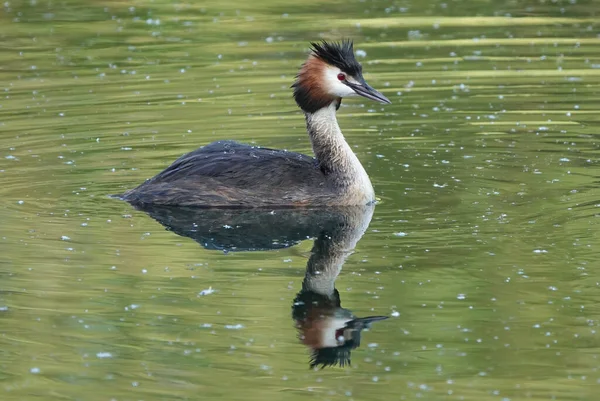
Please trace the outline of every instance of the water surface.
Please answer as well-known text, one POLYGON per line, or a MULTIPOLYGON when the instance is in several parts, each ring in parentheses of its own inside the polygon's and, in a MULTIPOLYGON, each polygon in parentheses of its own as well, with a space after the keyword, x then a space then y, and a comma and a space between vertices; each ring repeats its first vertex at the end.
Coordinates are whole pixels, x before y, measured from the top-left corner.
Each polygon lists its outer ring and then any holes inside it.
POLYGON ((297 4, 276 0, 216 2, 113 1, 67 2, 17 1, 3 3, 0 13, 0 275, 0 391, 2 400, 181 400, 204 399, 251 400, 595 400, 599 384, 599 183, 600 48, 596 2, 527 2, 307 1, 297 4), (194 227, 182 231, 108 196, 129 189, 158 172, 180 155, 219 138, 309 153, 303 117, 293 102, 289 87, 312 39, 352 37, 368 81, 394 102, 386 106, 358 99, 345 100, 338 114, 341 127, 372 179, 379 200, 369 224, 335 282, 342 306, 358 316, 390 316, 362 335, 362 346, 352 351, 352 366, 309 370, 309 351, 299 340, 291 311, 323 220, 292 217, 287 224, 305 224, 294 232, 257 232, 250 245, 194 239, 194 227))

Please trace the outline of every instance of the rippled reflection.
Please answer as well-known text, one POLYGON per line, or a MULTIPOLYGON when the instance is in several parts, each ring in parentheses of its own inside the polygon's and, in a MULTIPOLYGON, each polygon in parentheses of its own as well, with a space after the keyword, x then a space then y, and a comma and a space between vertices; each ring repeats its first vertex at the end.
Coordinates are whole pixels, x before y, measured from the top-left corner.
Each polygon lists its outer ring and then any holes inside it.
POLYGON ((280 249, 294 245, 307 238, 315 238, 302 286, 293 302, 292 313, 301 342, 311 350, 310 367, 343 366, 351 363, 351 351, 360 346, 361 332, 374 322, 387 319, 387 316, 373 316, 358 318, 350 310, 342 308, 339 291, 335 287, 335 282, 346 259, 351 253, 369 225, 375 207, 370 206, 318 209, 279 209, 275 210, 247 209, 213 209, 149 206, 138 206, 172 232, 193 239, 207 249, 230 251, 250 251, 280 249))

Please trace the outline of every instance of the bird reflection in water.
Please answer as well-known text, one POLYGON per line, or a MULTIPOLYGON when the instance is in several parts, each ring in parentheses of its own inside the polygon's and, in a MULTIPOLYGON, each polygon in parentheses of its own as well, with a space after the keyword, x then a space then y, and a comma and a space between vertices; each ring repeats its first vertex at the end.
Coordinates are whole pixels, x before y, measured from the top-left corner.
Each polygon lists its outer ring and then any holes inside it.
POLYGON ((374 206, 363 206, 320 209, 278 209, 272 210, 250 209, 211 209, 153 206, 138 207, 176 234, 191 238, 206 248, 226 252, 254 251, 280 249, 292 246, 309 238, 315 238, 302 286, 292 304, 292 314, 301 342, 311 350, 310 367, 344 366, 350 364, 352 350, 360 346, 361 332, 374 322, 384 320, 388 316, 374 316, 358 318, 349 310, 341 307, 340 295, 335 286, 335 282, 347 257, 351 254, 370 223, 374 206))

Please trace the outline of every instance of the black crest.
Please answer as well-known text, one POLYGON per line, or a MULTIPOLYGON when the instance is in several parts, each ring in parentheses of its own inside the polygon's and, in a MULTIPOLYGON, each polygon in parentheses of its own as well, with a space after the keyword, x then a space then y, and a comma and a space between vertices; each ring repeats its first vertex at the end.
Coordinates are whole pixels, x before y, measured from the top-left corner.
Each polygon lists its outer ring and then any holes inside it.
POLYGON ((316 367, 325 368, 329 366, 334 366, 339 365, 341 368, 351 364, 351 351, 353 347, 350 345, 343 345, 345 346, 324 348, 313 351, 311 356, 310 365, 311 369, 316 367))
MULTIPOLYGON (((327 64, 337 67, 346 73, 358 79, 362 78, 362 68, 354 56, 352 40, 344 40, 339 43, 323 41, 319 43, 311 43, 311 54, 315 57, 327 64)), ((302 110, 307 113, 314 113, 318 110, 336 102, 336 108, 340 108, 341 98, 336 98, 326 94, 319 90, 319 86, 302 74, 302 69, 292 87, 294 91, 293 95, 297 103, 302 110)))
POLYGON ((359 77, 362 73, 362 68, 354 56, 353 43, 351 40, 344 40, 339 43, 322 41, 321 43, 315 43, 311 42, 311 49, 314 55, 325 62, 338 68, 344 72, 352 76, 359 77))

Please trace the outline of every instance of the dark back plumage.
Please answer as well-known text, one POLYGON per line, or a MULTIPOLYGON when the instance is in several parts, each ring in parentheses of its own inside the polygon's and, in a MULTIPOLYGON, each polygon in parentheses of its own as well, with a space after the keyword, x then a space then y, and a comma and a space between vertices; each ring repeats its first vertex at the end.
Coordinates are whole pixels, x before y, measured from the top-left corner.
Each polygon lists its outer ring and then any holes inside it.
POLYGON ((231 205, 247 207, 258 206, 300 206, 296 201, 305 199, 307 194, 323 200, 321 204, 326 204, 329 194, 333 194, 330 184, 314 158, 298 153, 241 144, 231 141, 217 141, 182 156, 161 172, 136 188, 121 195, 122 198, 134 204, 150 203, 155 204, 186 206, 206 205, 212 207, 221 207, 231 205))

